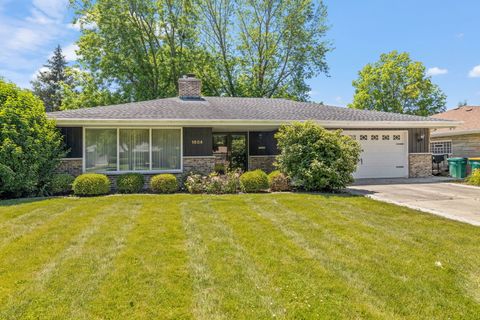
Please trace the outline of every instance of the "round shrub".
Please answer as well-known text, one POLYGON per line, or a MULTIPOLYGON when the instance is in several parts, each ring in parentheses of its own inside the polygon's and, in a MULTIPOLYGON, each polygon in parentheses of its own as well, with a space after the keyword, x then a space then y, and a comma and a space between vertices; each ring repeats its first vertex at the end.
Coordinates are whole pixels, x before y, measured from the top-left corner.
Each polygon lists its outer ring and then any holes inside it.
POLYGON ((108 194, 110 190, 110 181, 107 176, 103 174, 87 173, 79 176, 75 179, 72 185, 73 190, 75 195, 82 196, 92 196, 99 195, 108 194))
POLYGON ((259 192, 267 190, 269 187, 267 174, 263 171, 259 169, 255 170, 246 172, 240 176, 240 183, 242 191, 248 193, 259 192))
POLYGON ((150 187, 153 192, 158 193, 173 193, 177 191, 179 187, 178 182, 175 176, 171 174, 158 174, 160 175, 153 176, 150 181, 150 187))
POLYGON ((312 122, 298 123, 282 125, 275 136, 277 140, 280 153, 276 158, 278 169, 288 175, 297 186, 309 191, 319 191, 324 190, 328 191, 341 189, 345 187, 354 180, 353 175, 356 169, 360 156, 361 148, 359 143, 347 135, 343 135, 341 130, 329 131, 312 122))
POLYGON ((480 169, 475 169, 477 170, 474 170, 469 178, 467 178, 467 183, 471 185, 480 186, 480 169))
POLYGON ((268 175, 268 179, 270 190, 275 192, 282 191, 287 191, 291 190, 289 178, 284 174, 277 170, 272 172, 268 175))
POLYGON ((144 177, 142 174, 136 173, 129 173, 118 176, 116 183, 117 185, 117 191, 120 193, 138 193, 142 191, 145 181, 144 177))
POLYGON ((49 190, 50 194, 56 195, 67 194, 71 192, 72 190, 72 183, 73 183, 75 179, 72 175, 68 174, 54 174, 50 182, 49 190))

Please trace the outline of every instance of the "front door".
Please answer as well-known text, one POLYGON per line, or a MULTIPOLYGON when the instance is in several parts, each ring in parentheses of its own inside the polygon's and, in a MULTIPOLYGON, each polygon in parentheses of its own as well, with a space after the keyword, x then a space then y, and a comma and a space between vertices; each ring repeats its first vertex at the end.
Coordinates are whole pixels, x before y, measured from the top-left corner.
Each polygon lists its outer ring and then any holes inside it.
POLYGON ((216 158, 216 163, 223 163, 225 167, 233 170, 238 169, 245 171, 247 168, 247 133, 213 133, 213 153, 216 158))

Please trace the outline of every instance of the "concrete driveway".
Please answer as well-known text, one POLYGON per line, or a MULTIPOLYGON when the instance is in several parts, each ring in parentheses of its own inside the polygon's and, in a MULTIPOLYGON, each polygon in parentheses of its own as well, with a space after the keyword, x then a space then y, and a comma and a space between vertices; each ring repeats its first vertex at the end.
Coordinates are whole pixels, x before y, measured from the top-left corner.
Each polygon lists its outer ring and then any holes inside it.
POLYGON ((403 206, 442 216, 447 218, 464 222, 480 226, 480 188, 453 183, 451 179, 445 178, 434 177, 422 179, 377 179, 359 180, 352 186, 348 188, 348 191, 354 194, 364 195, 370 198, 403 206))

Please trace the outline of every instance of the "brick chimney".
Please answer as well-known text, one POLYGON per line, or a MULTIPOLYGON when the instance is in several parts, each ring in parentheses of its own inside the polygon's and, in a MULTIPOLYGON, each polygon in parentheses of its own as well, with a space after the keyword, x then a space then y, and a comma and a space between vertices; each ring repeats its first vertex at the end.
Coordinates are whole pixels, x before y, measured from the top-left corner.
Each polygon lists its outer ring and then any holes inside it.
POLYGON ((197 79, 194 74, 188 74, 183 76, 178 80, 179 96, 182 99, 200 99, 201 97, 201 80, 197 79))

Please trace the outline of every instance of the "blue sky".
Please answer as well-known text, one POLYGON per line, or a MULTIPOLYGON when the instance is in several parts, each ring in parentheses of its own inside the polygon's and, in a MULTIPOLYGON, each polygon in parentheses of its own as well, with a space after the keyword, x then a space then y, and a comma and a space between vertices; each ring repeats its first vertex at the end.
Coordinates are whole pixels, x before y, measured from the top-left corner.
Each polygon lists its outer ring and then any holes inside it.
MULTIPOLYGON (((393 50, 408 51, 413 59, 423 62, 430 71, 434 82, 438 84, 447 95, 449 108, 456 106, 459 101, 467 100, 469 104, 480 105, 480 20, 477 15, 480 10, 480 1, 470 0, 461 1, 441 0, 391 0, 326 0, 331 28, 327 36, 335 48, 327 57, 331 76, 328 78, 323 75, 309 81, 312 88, 311 95, 313 100, 335 105, 343 106, 351 101, 353 94, 352 82, 357 76, 357 72, 367 63, 376 61, 381 53, 393 50)), ((41 68, 57 43, 63 47, 68 60, 75 60, 75 40, 79 37, 78 28, 71 24, 72 12, 67 9, 68 0, 0 0, 0 71, 0 75, 24 87, 28 87, 33 75, 41 68)))

